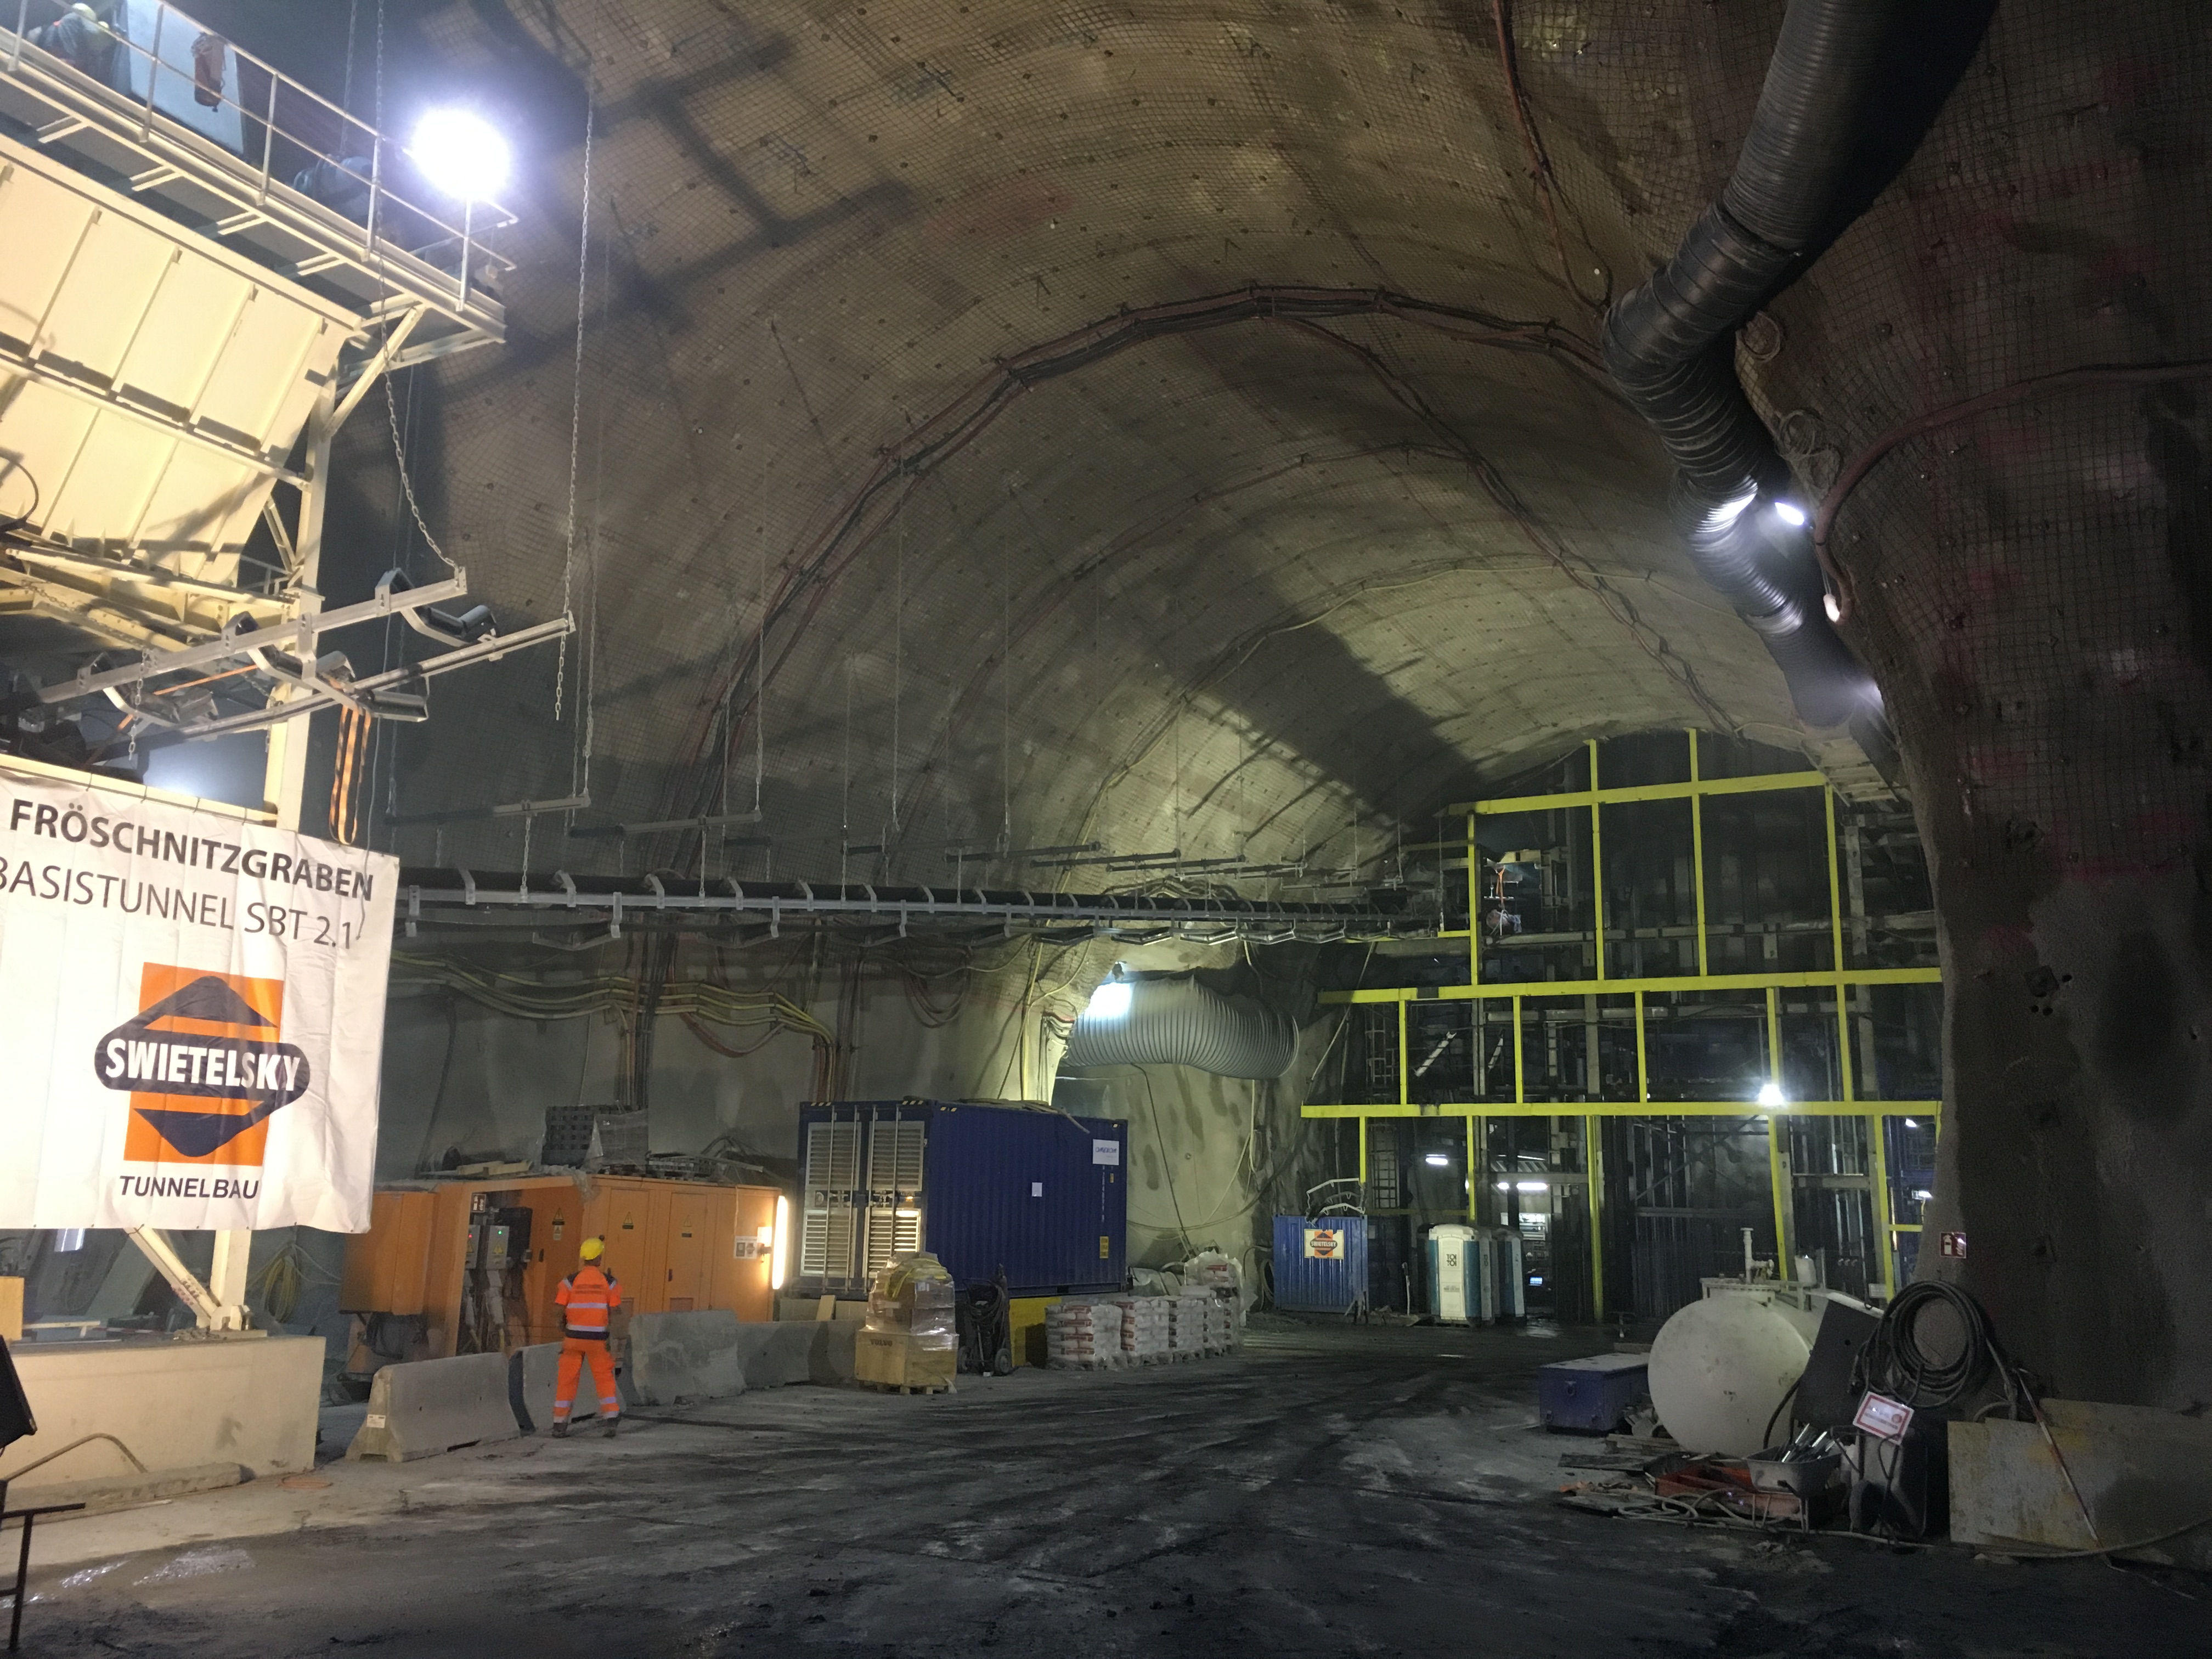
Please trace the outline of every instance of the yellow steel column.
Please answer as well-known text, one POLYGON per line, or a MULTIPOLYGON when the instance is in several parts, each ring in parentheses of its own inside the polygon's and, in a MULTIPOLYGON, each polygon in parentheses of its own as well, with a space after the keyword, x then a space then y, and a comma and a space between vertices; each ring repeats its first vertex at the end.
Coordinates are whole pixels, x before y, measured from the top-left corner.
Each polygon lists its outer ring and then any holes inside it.
POLYGON ((1602 1248, 1602 1153, 1600 1127, 1602 1119, 1594 1113, 1584 1116, 1585 1166, 1589 1224, 1594 1322, 1601 1323, 1605 1316, 1605 1289, 1602 1248))
POLYGON ((1692 787, 1689 799, 1692 813, 1694 897, 1698 974, 1702 978, 1709 974, 1706 929, 1705 884, 1703 855, 1702 823, 1702 795, 1696 787, 1701 781, 1697 730, 1692 727, 1689 731, 1690 780, 1692 787))
POLYGON ((1364 1209, 1366 1197, 1365 1189, 1368 1180, 1369 1159, 1368 1140, 1370 1119, 1364 1114, 1357 1118, 1358 1141, 1358 1178, 1362 1188, 1361 1202, 1364 1209))
POLYGON ((1869 1187, 1871 1217, 1877 1237, 1878 1259, 1883 1287, 1891 1297, 1897 1292, 1894 1234, 1892 1226, 1893 1210, 1887 1176, 1886 1118, 1879 1112, 1865 1117, 1868 1146, 1866 1166, 1869 1187))
POLYGON ((1396 1003, 1398 1030, 1398 1103, 1401 1107, 1409 1103, 1409 1026, 1408 1003, 1401 1000, 1396 1003))
POLYGON ((1644 993, 1638 991, 1634 994, 1633 1014, 1635 1024, 1638 1080, 1638 1099, 1639 1103, 1649 1103, 1648 1053, 1645 1019, 1644 993))
POLYGON ((1598 745, 1595 739, 1588 741, 1591 800, 1591 874, 1593 890, 1594 950, 1595 979, 1602 981, 1607 976, 1601 833, 1601 806, 1595 798, 1599 787, 1598 745))
POLYGON ((1525 1104, 1525 1077, 1523 1063, 1522 999, 1516 995, 1510 1000, 1513 1035, 1515 1102, 1516 1105, 1525 1104))
POLYGON ((1486 1178, 1486 1172, 1480 1168, 1477 1154, 1478 1140, 1478 1125, 1486 1121, 1471 1113, 1466 1120, 1468 1186, 1468 1215, 1469 1224, 1474 1224, 1478 1218, 1477 1203, 1480 1182, 1486 1178))
MULTIPOLYGON (((1772 1106, 1767 1112, 1770 1147, 1770 1177, 1777 1226, 1777 1276, 1787 1279, 1792 1271, 1790 1243, 1794 1220, 1794 1182, 1784 1150, 1783 1108, 1772 1106)), ((1769 987, 1765 993, 1770 1081, 1779 1090, 1782 1079, 1779 1024, 1778 988, 1769 987)))
POLYGON ((1850 988, 1841 979, 1847 969, 1844 959, 1842 899, 1834 793, 1832 789, 1824 790, 1830 890, 1832 965, 1838 978, 1834 988, 1841 1099, 1847 1102, 1855 1099, 1850 1052, 1850 1035, 1848 1002, 1850 988))
POLYGON ((1466 818, 1466 830, 1468 881, 1468 940, 1469 985, 1480 984, 1480 952, 1482 899, 1480 858, 1476 836, 1476 814, 1470 811, 1466 818))

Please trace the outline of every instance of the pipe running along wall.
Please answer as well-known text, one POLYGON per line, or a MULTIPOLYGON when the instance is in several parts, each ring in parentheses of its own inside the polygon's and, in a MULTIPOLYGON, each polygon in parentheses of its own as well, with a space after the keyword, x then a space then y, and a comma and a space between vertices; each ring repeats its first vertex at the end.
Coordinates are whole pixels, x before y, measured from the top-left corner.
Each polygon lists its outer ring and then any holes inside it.
POLYGON ((1063 1064, 1078 1067, 1116 1065, 1182 1065, 1225 1077, 1265 1080, 1280 1078, 1289 1070, 1297 1052, 1297 1028, 1289 1016, 1250 997, 1223 995, 1189 978, 1134 979, 1127 1012, 1109 1018, 1087 1012, 1073 1023, 1063 1064))
POLYGON ((1794 499, 1791 471, 1737 380, 1734 357, 1736 331, 1797 271, 1806 250, 1834 228, 1829 221, 1850 160, 1853 129, 1870 90, 1894 0, 1790 0, 1750 130, 1728 185, 1695 223, 1668 264, 1608 314, 1603 345, 1607 365, 1632 404, 1660 435, 1678 468, 1672 507, 1702 574, 1757 632, 1784 675, 1800 716, 1816 726, 1833 726, 1880 710, 1880 693, 1831 623, 1803 503, 1794 499))

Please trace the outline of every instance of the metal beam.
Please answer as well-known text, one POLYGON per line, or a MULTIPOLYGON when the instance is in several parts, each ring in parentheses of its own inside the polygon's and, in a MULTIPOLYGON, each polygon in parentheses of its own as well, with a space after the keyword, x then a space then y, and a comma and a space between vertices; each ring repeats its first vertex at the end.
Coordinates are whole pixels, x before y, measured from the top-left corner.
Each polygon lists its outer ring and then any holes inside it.
POLYGON ((1432 1000, 1485 1000, 1578 997, 1592 994, 1615 996, 1632 992, 1692 994, 1737 991, 1763 992, 1770 987, 1789 989, 1871 985, 1941 984, 1942 970, 1933 967, 1877 969, 1755 974, 1639 978, 1631 980, 1533 981, 1465 986, 1383 988, 1320 994, 1324 1004, 1376 1003, 1432 1000))
POLYGON ((1563 808, 1824 787, 1829 781, 1819 771, 1802 772, 1577 791, 1455 804, 1447 809, 1448 814, 1498 815, 1563 808))
MULTIPOLYGON (((1520 1100, 1464 1102, 1397 1106, 1387 1103, 1308 1103, 1301 1108, 1301 1115, 1311 1119, 1546 1116, 1571 1113, 1607 1117, 1736 1116, 1750 1119, 1765 1115, 1835 1117, 1863 1116, 1869 1108, 1866 1102, 1816 1101, 1791 1102, 1785 1109, 1762 1108, 1755 1100, 1610 1102, 1553 1102, 1520 1100)), ((1941 1118, 1942 1101, 1887 1101, 1881 1103, 1882 1115, 1941 1118)))
POLYGON ((64 702, 142 683, 163 674, 234 659, 245 659, 256 651, 288 647, 303 661, 313 661, 319 635, 467 593, 465 572, 448 580, 398 594, 385 595, 319 615, 303 615, 289 625, 235 635, 171 652, 150 653, 138 664, 93 675, 88 668, 71 678, 40 690, 40 700, 48 703, 64 702))
POLYGON ((1336 935, 1390 934, 1419 924, 1417 920, 1349 906, 1118 895, 992 893, 972 888, 943 895, 929 887, 894 888, 793 882, 744 884, 725 878, 714 891, 672 891, 647 878, 639 889, 611 878, 587 878, 588 890, 570 880, 559 888, 528 889, 526 878, 511 873, 482 876, 468 871, 403 872, 404 915, 420 921, 428 910, 574 914, 582 918, 661 913, 679 918, 726 917, 733 921, 822 917, 896 920, 902 925, 931 920, 1116 928, 1201 926, 1281 931, 1325 929, 1336 935))
MULTIPOLYGON (((217 1233, 216 1279, 222 1280, 234 1255, 236 1298, 228 1303, 199 1282, 181 1261, 162 1231, 151 1228, 125 1228, 126 1236, 146 1256, 186 1306, 193 1310, 198 1325, 204 1332, 243 1331, 246 1321, 243 1305, 244 1257, 234 1247, 228 1256, 223 1245, 231 1234, 217 1233)), ((244 1235, 250 1245, 251 1233, 244 1235)))

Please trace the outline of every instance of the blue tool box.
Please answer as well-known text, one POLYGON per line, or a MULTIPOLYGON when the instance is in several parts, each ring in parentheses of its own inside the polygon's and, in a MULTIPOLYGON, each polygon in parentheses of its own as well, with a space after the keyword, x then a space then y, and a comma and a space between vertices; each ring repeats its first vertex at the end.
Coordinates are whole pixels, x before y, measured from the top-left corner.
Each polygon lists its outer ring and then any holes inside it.
POLYGON ((1649 1396, 1648 1355, 1613 1353, 1553 1363, 1541 1367, 1538 1374, 1538 1400, 1540 1420, 1547 1430, 1607 1433, 1622 1425, 1632 1408, 1649 1396))

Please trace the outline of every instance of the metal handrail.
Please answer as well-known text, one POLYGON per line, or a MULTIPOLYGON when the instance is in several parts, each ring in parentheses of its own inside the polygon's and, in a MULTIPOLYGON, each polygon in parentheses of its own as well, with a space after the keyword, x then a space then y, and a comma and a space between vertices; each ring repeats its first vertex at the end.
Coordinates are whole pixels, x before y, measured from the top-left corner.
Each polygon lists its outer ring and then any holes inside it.
MULTIPOLYGON (((109 82, 94 83, 143 106, 139 137, 150 137, 158 121, 172 132, 211 142, 208 135, 164 113, 155 105, 163 71, 180 76, 185 71, 161 60, 161 46, 174 12, 179 30, 222 39, 231 57, 270 78, 266 110, 251 110, 231 94, 244 91, 245 74, 227 75, 224 85, 210 89, 193 77, 192 85, 214 93, 216 109, 227 106, 241 118, 240 150, 231 152, 250 165, 245 123, 262 128, 257 202, 265 204, 276 168, 275 141, 280 137, 304 155, 367 188, 368 199, 362 227, 362 253, 374 257, 380 223, 390 219, 386 204, 402 210, 438 234, 424 242, 425 249, 459 244, 462 251, 457 285, 464 307, 470 294, 471 268, 481 253, 506 266, 512 263, 480 246, 481 234, 515 223, 517 216, 495 202, 466 203, 458 226, 387 184, 386 149, 408 154, 407 149, 347 110, 164 1, 156 0, 150 49, 104 23, 100 26, 115 49, 145 63, 143 96, 109 82), (280 88, 287 99, 305 100, 337 122, 340 137, 336 156, 284 122, 280 107, 280 88), (342 153, 354 147, 346 138, 357 133, 368 149, 366 176, 349 162, 362 158, 342 153)), ((27 49, 52 64, 83 74, 59 57, 27 41, 32 21, 32 0, 17 0, 15 27, 7 56, 7 73, 19 74, 27 49)), ((40 0, 40 8, 59 19, 68 9, 57 0, 40 0)))

